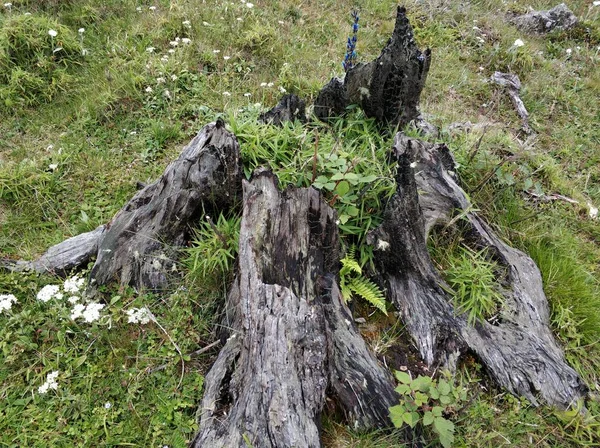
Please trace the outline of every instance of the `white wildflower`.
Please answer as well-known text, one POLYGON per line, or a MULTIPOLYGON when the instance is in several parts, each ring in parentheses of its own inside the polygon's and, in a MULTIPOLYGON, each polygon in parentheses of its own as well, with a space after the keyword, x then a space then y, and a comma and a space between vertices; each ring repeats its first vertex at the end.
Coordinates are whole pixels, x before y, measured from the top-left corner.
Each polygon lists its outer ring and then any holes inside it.
POLYGON ((171 74, 171 79, 172 81, 176 81, 178 78, 174 73, 172 76, 171 74))
POLYGON ((274 83, 273 82, 269 82, 267 85, 268 88, 273 87, 274 83))
POLYGON ((281 25, 284 25, 286 23, 284 21, 280 20, 277 22, 281 25))
POLYGON ((598 208, 593 206, 591 203, 588 203, 589 213, 589 217, 592 219, 596 219, 598 216, 598 208))
POLYGON ((161 62, 166 63, 167 63, 169 59, 168 56, 169 55, 163 55, 161 58, 161 62))
POLYGON ((186 45, 191 43, 191 39, 186 37, 187 38, 182 38, 181 41, 182 43, 186 44, 186 45))
POLYGON ((243 96, 248 98, 249 97, 251 96, 251 93, 247 92, 246 94, 245 92, 243 96))
POLYGON ((164 90, 163 92, 163 96, 168 99, 170 100, 172 98, 171 95, 170 91, 168 90, 164 90))
POLYGON ((104 408, 106 409, 110 409, 112 406, 113 405, 109 402, 107 402, 104 404, 104 408))
POLYGON ((236 18, 237 21, 241 22, 243 19, 240 17, 236 18))
POLYGON ((79 34, 83 34, 85 32, 85 28, 81 27, 83 28, 79 28, 78 31, 79 34))
POLYGON ((178 46, 179 42, 180 41, 174 40, 176 41, 170 41, 169 44, 174 47, 177 46, 178 46))
POLYGON ((191 28, 191 22, 188 20, 186 20, 182 22, 183 25, 189 28, 191 28))
POLYGON ((76 296, 72 296, 67 299, 68 302, 74 305, 75 304, 80 300, 80 297, 76 296))
POLYGON ((266 87, 267 85, 267 83, 266 82, 262 82, 260 85, 260 87, 266 87))
POLYGON ((12 306, 13 303, 17 303, 17 301, 16 297, 12 294, 0 294, 0 315, 3 311, 8 310, 10 310, 12 306))
POLYGON ((600 1, 593 1, 592 5, 595 6, 600 6, 600 1))
POLYGON ((48 145, 46 149, 47 151, 51 151, 54 147, 54 145, 50 144, 52 145, 48 145))
POLYGON ((149 46, 151 47, 147 47, 146 50, 146 52, 151 53, 153 53, 155 51, 155 47, 149 46))
POLYGON ((231 93, 227 91, 225 91, 221 94, 224 96, 230 97, 231 95, 231 93))
POLYGON ((525 45, 524 41, 520 39, 516 39, 513 45, 515 47, 520 47, 525 45))
POLYGON ((56 380, 60 372, 56 371, 52 371, 54 372, 49 373, 44 384, 38 388, 38 393, 43 394, 47 393, 49 389, 57 390, 58 386, 56 380))
POLYGON ((48 167, 49 169, 53 171, 57 169, 58 165, 59 164, 50 164, 48 167))
POLYGON ((255 5, 249 2, 247 2, 246 5, 248 8, 253 8, 254 6, 255 5))
POLYGON ((149 309, 145 307, 140 308, 133 308, 127 311, 128 319, 128 323, 138 323, 143 325, 147 324, 155 319, 153 315, 149 309))
POLYGON ((149 10, 154 11, 158 8, 155 6, 151 6, 150 5, 149 10))
POLYGON ((44 301, 42 302, 47 302, 58 294, 59 294, 59 289, 61 288, 57 285, 45 285, 37 294, 37 300, 44 301))
POLYGON ((569 57, 572 53, 572 49, 570 48, 569 48, 567 50, 566 48, 566 53, 569 57))
POLYGON ((223 59, 226 61, 232 58, 230 57, 232 56, 223 56, 223 59))
POLYGON ((8 2, 9 3, 4 3, 4 7, 8 9, 10 9, 12 7, 12 3, 8 2))
POLYGON ((390 243, 386 241, 380 239, 377 243, 377 249, 383 251, 385 251, 389 249, 390 245, 390 243))
POLYGON ((48 34, 52 37, 56 37, 58 33, 57 32, 56 30, 50 29, 48 32, 48 34))
POLYGON ((175 50, 174 49, 170 49, 169 48, 168 53, 173 54, 175 53, 175 50))
POLYGON ((136 11, 138 12, 142 12, 142 10, 141 6, 137 6, 139 7, 136 7, 136 11))
POLYGON ((64 291, 70 293, 77 293, 85 283, 85 278, 80 278, 76 275, 74 276, 69 278, 65 280, 63 287, 64 291))
POLYGON ((83 316, 83 311, 85 310, 86 306, 82 304, 75 304, 75 305, 71 311, 71 316, 70 316, 72 320, 75 320, 83 316))
POLYGON ((283 86, 279 86, 279 88, 278 88, 281 93, 286 93, 287 91, 283 86))
POLYGON ((212 53, 216 54, 220 53, 220 50, 216 49, 212 51, 214 52, 212 53))
POLYGON ((148 86, 147 86, 145 90, 145 92, 150 93, 154 92, 153 91, 152 87, 148 86))
POLYGON ((211 24, 205 21, 202 22, 203 26, 211 26, 211 24))
POLYGON ((104 304, 94 303, 89 303, 86 307, 85 311, 83 311, 83 316, 84 320, 89 323, 96 321, 100 318, 100 312, 105 306, 104 304))
POLYGON ((158 84, 165 83, 166 81, 167 80, 163 77, 160 77, 156 78, 157 85, 158 84))

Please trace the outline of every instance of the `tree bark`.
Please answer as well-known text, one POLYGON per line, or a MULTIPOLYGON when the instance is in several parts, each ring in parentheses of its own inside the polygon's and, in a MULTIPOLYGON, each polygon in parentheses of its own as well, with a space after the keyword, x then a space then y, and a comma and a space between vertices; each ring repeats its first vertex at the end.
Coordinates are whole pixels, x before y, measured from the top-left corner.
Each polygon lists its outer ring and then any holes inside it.
POLYGON ((338 236, 335 211, 322 200, 319 192, 312 188, 278 191, 276 178, 270 172, 262 171, 255 175, 251 183, 244 182, 244 209, 240 233, 239 272, 228 298, 230 320, 233 330, 213 367, 206 377, 199 432, 192 446, 260 447, 320 447, 320 419, 328 389, 337 397, 351 423, 357 427, 390 426, 387 408, 397 401, 393 379, 368 350, 353 323, 351 315, 341 298, 334 276, 338 269, 338 236))
POLYGON ((585 395, 587 388, 579 376, 567 363, 549 328, 548 304, 543 291, 541 275, 534 262, 522 252, 508 246, 497 237, 487 223, 474 212, 453 171, 454 163, 451 154, 445 145, 433 144, 409 138, 400 133, 396 137, 393 151, 398 160, 397 191, 386 208, 383 225, 370 235, 370 242, 376 246, 376 261, 385 280, 389 298, 400 312, 425 361, 431 366, 438 363, 452 366, 459 355, 468 349, 477 354, 488 371, 498 383, 512 393, 525 396, 536 406, 540 400, 563 409, 569 407, 585 395), (465 316, 454 309, 443 286, 444 282, 434 267, 427 250, 426 243, 428 233, 437 223, 449 223, 457 211, 468 221, 468 237, 478 249, 487 248, 493 259, 506 269, 502 292, 505 303, 497 323, 482 321, 469 325, 465 316))
POLYGON ((97 257, 91 272, 88 293, 93 293, 97 287, 116 280, 122 285, 131 285, 139 289, 156 291, 165 287, 178 259, 178 249, 186 245, 189 230, 201 214, 226 209, 232 206, 240 195, 241 177, 239 145, 235 136, 225 129, 224 121, 219 120, 204 127, 182 152, 178 159, 172 162, 157 181, 142 188, 115 216, 108 224, 93 231, 66 240, 51 248, 38 259, 32 262, 2 262, 4 267, 14 270, 32 269, 37 271, 63 274, 69 270, 80 266, 97 257))
POLYGON ((421 92, 424 86, 431 62, 431 51, 428 49, 422 52, 417 47, 404 7, 399 6, 393 34, 377 59, 366 64, 360 63, 348 71, 344 79, 333 78, 321 91, 315 102, 314 108, 315 114, 319 119, 326 120, 331 117, 340 115, 348 105, 357 104, 361 106, 367 117, 374 118, 376 122, 384 126, 392 125, 402 127, 419 117, 418 106, 421 92))

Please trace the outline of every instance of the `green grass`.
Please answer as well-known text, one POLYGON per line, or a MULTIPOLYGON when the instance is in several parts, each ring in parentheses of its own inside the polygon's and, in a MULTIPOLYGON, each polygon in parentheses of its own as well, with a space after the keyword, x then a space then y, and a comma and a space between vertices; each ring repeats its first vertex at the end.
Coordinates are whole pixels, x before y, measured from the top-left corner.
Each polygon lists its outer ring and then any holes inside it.
MULTIPOLYGON (((396 2, 367 0, 350 3, 255 2, 253 9, 240 2, 160 1, 156 2, 71 0, 22 1, 0 9, 0 257, 31 259, 55 243, 109 221, 135 191, 135 181, 152 182, 204 124, 222 116, 239 139, 246 177, 258 166, 270 164, 284 186, 317 186, 338 212, 344 245, 357 247, 357 262, 371 275, 365 235, 381 221, 381 210, 395 189, 385 153, 390 144, 357 109, 333 124, 286 124, 281 130, 255 123, 258 114, 276 103, 283 89, 300 95, 310 102, 331 76, 340 75, 353 6, 361 10, 357 52, 363 62, 376 57, 393 29, 396 2)), ((524 12, 525 5, 491 0, 465 2, 406 1, 418 43, 432 47, 433 63, 420 103, 460 163, 458 172, 473 203, 506 241, 530 254, 540 267, 551 310, 551 325, 565 349, 566 356, 597 394, 600 329, 600 226, 588 216, 588 204, 600 205, 600 134, 598 113, 600 9, 583 0, 568 3, 584 24, 574 31, 547 36, 525 36, 501 17, 511 11, 524 12), (497 69, 517 73, 523 84, 521 94, 538 137, 528 142, 518 131, 520 124, 508 97, 486 79, 497 69), (579 202, 537 202, 527 191, 539 194, 562 194, 579 202), (487 123, 468 132, 446 132, 450 122, 487 123), (512 47, 516 39, 524 39, 524 47, 512 47)), ((37 290, 59 280, 45 276, 0 273, 0 294, 14 294, 19 302, 0 314, 2 333, 0 367, 0 446, 184 446, 193 435, 203 379, 215 353, 187 356, 213 341, 234 252, 215 234, 190 246, 188 263, 180 264, 181 287, 155 297, 124 291, 105 290, 103 318, 93 324, 71 319, 67 300, 36 301, 37 290), (127 309, 148 307, 157 320, 146 325, 127 323, 127 309), (49 372, 59 370, 58 389, 41 396, 37 391, 49 372), (207 250, 222 256, 202 259, 207 250)), ((457 446, 584 446, 598 445, 598 402, 590 401, 588 417, 579 419, 532 407, 495 389, 475 361, 467 360, 460 373, 474 401, 455 417, 457 446)), ((370 447, 399 445, 398 434, 355 434, 332 411, 325 423, 326 446, 370 447)), ((454 277, 472 286, 474 268, 489 274, 495 269, 470 253, 456 254, 454 277)), ((215 225, 234 240, 237 217, 214 218, 215 225)), ((537 0, 527 4, 539 9, 554 6, 553 2, 537 0)), ((485 317, 494 312, 491 305, 473 313, 485 317)), ((205 226, 197 234, 211 234, 205 226)))

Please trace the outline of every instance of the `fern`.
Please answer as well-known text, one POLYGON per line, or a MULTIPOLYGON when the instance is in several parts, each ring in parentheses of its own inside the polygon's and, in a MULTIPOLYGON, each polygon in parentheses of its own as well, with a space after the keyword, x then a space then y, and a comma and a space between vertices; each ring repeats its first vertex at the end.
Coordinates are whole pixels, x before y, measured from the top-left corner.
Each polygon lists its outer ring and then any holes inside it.
POLYGON ((345 301, 351 301, 354 295, 358 296, 367 301, 382 312, 387 315, 385 303, 385 298, 380 288, 374 283, 365 277, 362 273, 362 268, 355 258, 356 248, 353 244, 348 250, 344 258, 341 259, 342 266, 340 270, 340 290, 345 301))
POLYGON ((348 286, 351 291, 363 299, 369 302, 383 313, 387 315, 387 312, 385 302, 385 298, 380 288, 370 280, 362 276, 352 278, 348 286))

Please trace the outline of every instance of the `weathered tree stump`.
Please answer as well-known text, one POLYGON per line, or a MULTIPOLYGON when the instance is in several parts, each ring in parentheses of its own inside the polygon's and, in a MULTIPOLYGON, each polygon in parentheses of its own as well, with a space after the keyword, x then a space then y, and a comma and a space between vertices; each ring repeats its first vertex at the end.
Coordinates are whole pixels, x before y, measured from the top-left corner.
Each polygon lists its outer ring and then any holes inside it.
POLYGON ((361 106, 367 117, 374 118, 380 124, 385 126, 389 125, 402 127, 420 116, 418 106, 421 92, 424 86, 431 62, 431 53, 429 49, 421 52, 417 46, 404 7, 398 6, 394 32, 378 58, 366 64, 360 63, 348 71, 343 80, 334 78, 322 89, 314 104, 315 115, 322 120, 342 114, 348 105, 357 104, 361 106))
POLYGON ((172 162, 157 181, 144 187, 124 206, 108 224, 93 231, 69 239, 51 248, 37 260, 30 262, 3 262, 4 267, 14 270, 32 269, 41 272, 63 273, 86 263, 97 257, 90 276, 91 293, 98 286, 117 280, 122 285, 131 285, 141 289, 157 290, 164 287, 178 257, 178 248, 185 246, 190 228, 203 212, 210 213, 214 210, 223 210, 233 205, 240 193, 241 179, 241 168, 239 164, 239 145, 235 136, 225 129, 224 121, 219 120, 204 127, 182 152, 178 159, 172 162))
POLYGON ((305 107, 305 102, 295 94, 287 94, 282 97, 277 105, 270 110, 260 115, 259 120, 264 123, 280 126, 285 122, 298 120, 302 122, 306 122, 305 107))
POLYGON ((525 32, 542 34, 557 30, 563 31, 571 29, 578 23, 578 19, 568 7, 562 3, 550 9, 543 11, 532 11, 526 14, 514 17, 510 20, 516 27, 525 32))
POLYGON ((239 272, 228 299, 233 330, 213 367, 206 377, 199 432, 192 447, 220 446, 235 447, 257 446, 264 447, 320 447, 320 419, 327 391, 331 391, 353 425, 362 428, 391 426, 387 408, 397 401, 393 379, 369 351, 354 325, 353 320, 341 297, 334 276, 338 269, 338 236, 335 212, 323 200, 317 190, 310 188, 278 191, 276 178, 269 172, 262 171, 250 182, 244 182, 244 208, 240 233, 239 272))
POLYGON ((537 406, 539 397, 545 402, 563 409, 569 407, 585 395, 587 388, 579 376, 567 363, 549 328, 548 304, 543 291, 541 275, 534 262, 522 252, 508 246, 495 235, 489 225, 473 211, 465 193, 458 185, 452 157, 445 145, 428 143, 407 137, 400 133, 395 138, 394 153, 398 160, 397 191, 387 206, 383 224, 369 236, 376 249, 375 254, 390 299, 400 312, 425 361, 430 365, 437 363, 452 365, 460 354, 469 349, 479 356, 483 364, 494 379, 511 393, 524 396, 537 406), (444 282, 434 267, 426 247, 427 235, 434 225, 449 222, 457 211, 467 219, 469 237, 478 248, 487 248, 493 259, 506 269, 502 292, 505 303, 498 322, 494 324, 484 321, 469 325, 465 316, 455 311, 443 286, 444 282))

